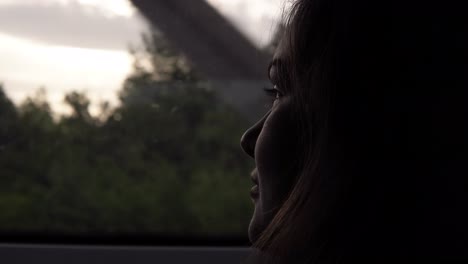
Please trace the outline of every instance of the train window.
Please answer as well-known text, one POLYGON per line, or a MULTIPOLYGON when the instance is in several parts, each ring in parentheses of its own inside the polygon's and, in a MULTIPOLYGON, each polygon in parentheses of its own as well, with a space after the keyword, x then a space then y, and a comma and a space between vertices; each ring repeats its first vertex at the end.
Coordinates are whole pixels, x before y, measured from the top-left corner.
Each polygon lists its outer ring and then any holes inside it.
POLYGON ((16 1, 2 0, 0 4, 0 199, 0 233, 12 239, 20 235, 49 237, 62 236, 87 238, 92 237, 189 237, 198 238, 221 237, 246 239, 246 232, 253 207, 249 198, 251 161, 240 151, 239 140, 243 132, 264 110, 261 92, 266 75, 266 62, 278 19, 279 1, 259 0, 159 1, 127 0, 78 0, 16 1))

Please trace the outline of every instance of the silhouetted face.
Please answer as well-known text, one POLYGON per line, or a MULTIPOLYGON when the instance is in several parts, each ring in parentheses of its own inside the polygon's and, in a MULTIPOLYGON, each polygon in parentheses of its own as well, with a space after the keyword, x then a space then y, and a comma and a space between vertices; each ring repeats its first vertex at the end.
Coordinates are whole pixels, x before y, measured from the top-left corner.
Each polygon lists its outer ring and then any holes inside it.
POLYGON ((295 149, 297 136, 295 129, 291 106, 292 100, 288 87, 281 87, 278 83, 279 75, 278 66, 287 54, 283 45, 280 45, 275 54, 273 62, 269 69, 269 76, 272 83, 271 89, 265 92, 272 97, 272 101, 271 108, 263 118, 245 132, 241 140, 241 146, 248 155, 255 159, 256 167, 252 173, 252 178, 255 185, 251 193, 255 206, 255 210, 249 228, 249 238, 251 242, 255 242, 271 221, 287 197, 292 187, 293 179, 292 169, 296 153, 295 149))

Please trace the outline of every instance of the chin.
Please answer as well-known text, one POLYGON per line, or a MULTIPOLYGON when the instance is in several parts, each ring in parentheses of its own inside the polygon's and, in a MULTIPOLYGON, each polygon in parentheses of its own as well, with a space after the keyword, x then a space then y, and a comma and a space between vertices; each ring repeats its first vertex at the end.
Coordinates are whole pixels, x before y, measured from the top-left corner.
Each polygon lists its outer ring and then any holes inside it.
POLYGON ((257 228, 256 227, 255 220, 253 217, 252 219, 249 226, 248 231, 248 236, 249 240, 253 245, 256 242, 259 237, 259 233, 257 228))
POLYGON ((256 206, 251 220, 249 225, 248 232, 249 241, 252 243, 255 243, 261 235, 262 233, 265 229, 264 220, 261 214, 259 209, 256 206))

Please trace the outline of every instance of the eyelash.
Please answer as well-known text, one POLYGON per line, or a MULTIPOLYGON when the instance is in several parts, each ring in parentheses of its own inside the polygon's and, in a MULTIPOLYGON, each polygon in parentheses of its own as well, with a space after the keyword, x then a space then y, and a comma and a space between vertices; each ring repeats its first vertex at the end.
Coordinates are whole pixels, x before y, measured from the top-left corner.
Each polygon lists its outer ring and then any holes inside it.
POLYGON ((267 96, 271 97, 272 99, 272 100, 269 106, 270 108, 275 102, 275 101, 279 99, 282 95, 278 89, 276 85, 272 86, 274 87, 266 87, 263 89, 267 96))

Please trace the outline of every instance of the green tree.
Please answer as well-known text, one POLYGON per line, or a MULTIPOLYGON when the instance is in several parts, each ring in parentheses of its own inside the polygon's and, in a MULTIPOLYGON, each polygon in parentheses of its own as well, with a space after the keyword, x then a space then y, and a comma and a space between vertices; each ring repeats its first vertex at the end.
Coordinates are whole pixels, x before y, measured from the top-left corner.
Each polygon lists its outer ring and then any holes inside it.
MULTIPOLYGON (((185 204, 187 220, 180 217, 180 221, 191 223, 192 231, 212 234, 229 233, 244 234, 251 214, 251 203, 247 195, 249 187, 248 172, 251 165, 241 152, 238 143, 243 130, 247 125, 246 120, 231 107, 219 98, 214 87, 209 82, 203 81, 182 55, 172 50, 167 41, 161 41, 161 35, 153 34, 151 38, 147 36, 143 37, 146 48, 134 54, 146 54, 146 61, 150 61, 150 67, 141 67, 142 57, 137 57, 135 71, 125 82, 120 96, 122 104, 115 112, 114 120, 125 128, 133 127, 134 137, 144 139, 146 156, 153 156, 157 153, 166 159, 176 170, 176 177, 183 180, 183 190, 180 194, 180 198, 185 204), (132 122, 131 126, 125 122, 132 122)), ((166 217, 172 218, 170 214, 166 217)))
POLYGON ((90 99, 84 93, 72 92, 65 96, 64 101, 71 109, 71 114, 54 119, 43 88, 16 108, 0 87, 0 165, 2 169, 0 193, 0 230, 56 231, 74 234, 92 232, 117 233, 152 233, 214 235, 226 234, 245 235, 252 208, 248 195, 249 185, 248 172, 252 165, 242 154, 238 145, 240 135, 248 123, 239 113, 219 98, 213 85, 203 80, 183 55, 172 49, 162 35, 155 31, 143 37, 143 46, 132 50, 135 59, 134 70, 125 81, 119 94, 120 104, 113 108, 106 107, 99 117, 92 117, 89 112, 90 99))

